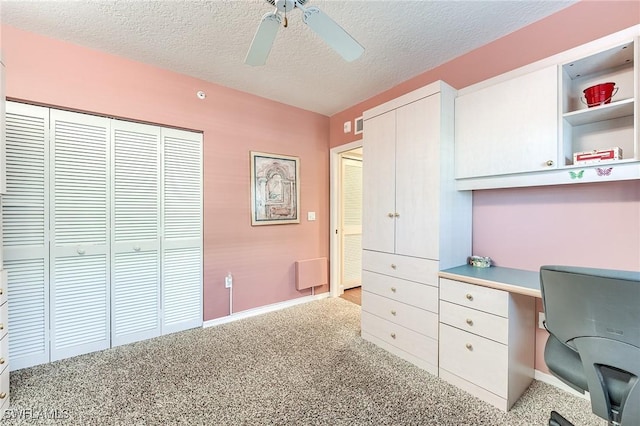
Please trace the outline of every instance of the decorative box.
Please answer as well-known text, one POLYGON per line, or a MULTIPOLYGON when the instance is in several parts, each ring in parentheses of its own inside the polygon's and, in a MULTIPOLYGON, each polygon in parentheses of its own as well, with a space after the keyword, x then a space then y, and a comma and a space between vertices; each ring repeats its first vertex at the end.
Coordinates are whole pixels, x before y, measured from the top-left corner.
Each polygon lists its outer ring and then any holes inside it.
POLYGON ((597 163, 604 161, 618 160, 622 158, 622 149, 618 147, 589 151, 583 152, 577 152, 573 154, 573 164, 575 165, 597 163))

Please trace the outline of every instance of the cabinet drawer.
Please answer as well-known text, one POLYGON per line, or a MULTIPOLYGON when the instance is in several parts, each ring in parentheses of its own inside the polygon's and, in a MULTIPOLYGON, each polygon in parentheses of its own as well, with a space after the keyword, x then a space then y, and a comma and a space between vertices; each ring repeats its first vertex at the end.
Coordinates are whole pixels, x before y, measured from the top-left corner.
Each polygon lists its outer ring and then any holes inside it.
POLYGON ((373 251, 363 250, 362 261, 362 266, 364 270, 375 272, 438 287, 438 276, 439 262, 434 260, 411 257, 373 251))
POLYGON ((440 328, 439 346, 440 354, 440 368, 444 369, 503 398, 507 398, 508 380, 508 350, 507 346, 496 342, 458 329, 441 323, 440 328))
POLYGON ((0 407, 4 408, 8 408, 8 404, 9 396, 9 384, 10 386, 9 377, 9 368, 5 368, 3 372, 0 375, 0 407))
POLYGON ((437 366, 438 352, 438 345, 437 340, 430 338, 401 326, 376 316, 365 311, 362 311, 361 318, 361 324, 362 332, 369 334, 418 358, 426 361, 437 366))
POLYGON ((5 302, 4 304, 0 305, 0 339, 1 339, 7 334, 8 330, 8 303, 5 302))
POLYGON ((427 336, 437 339, 438 335, 438 314, 421 309, 390 299, 366 291, 362 291, 362 310, 427 336))
POLYGON ((4 338, 0 339, 0 372, 2 372, 8 365, 9 356, 8 347, 9 346, 8 339, 9 341, 8 335, 5 335, 4 338))
POLYGON ((509 296, 508 292, 452 280, 440 278, 440 299, 460 305, 468 307, 508 318, 509 296))
POLYGON ((456 328, 470 332, 477 335, 491 339, 504 344, 508 344, 508 332, 509 320, 506 318, 444 301, 440 301, 440 321, 456 328))
MULTIPOLYGON (((7 270, 0 270, 0 305, 1 305, 7 301, 7 288, 8 284, 7 277, 7 270)), ((0 263, 0 268, 2 267, 2 263, 0 263)), ((1 252, 1 247, 0 250, 1 252)))
POLYGON ((384 275, 368 271, 362 271, 362 282, 363 290, 373 293, 436 313, 438 312, 438 291, 437 287, 427 285, 384 275))

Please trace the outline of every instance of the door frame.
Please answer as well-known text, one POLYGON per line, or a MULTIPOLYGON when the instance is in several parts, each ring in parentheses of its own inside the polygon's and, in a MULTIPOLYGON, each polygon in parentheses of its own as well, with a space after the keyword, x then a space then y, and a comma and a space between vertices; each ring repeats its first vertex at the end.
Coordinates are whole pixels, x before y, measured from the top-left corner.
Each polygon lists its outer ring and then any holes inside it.
POLYGON ((331 297, 338 297, 342 294, 338 284, 340 273, 339 269, 340 261, 340 245, 338 229, 339 225, 339 209, 340 205, 339 201, 340 189, 340 158, 343 153, 363 146, 363 140, 361 139, 335 147, 330 150, 330 227, 329 231, 330 245, 330 280, 330 293, 331 297))

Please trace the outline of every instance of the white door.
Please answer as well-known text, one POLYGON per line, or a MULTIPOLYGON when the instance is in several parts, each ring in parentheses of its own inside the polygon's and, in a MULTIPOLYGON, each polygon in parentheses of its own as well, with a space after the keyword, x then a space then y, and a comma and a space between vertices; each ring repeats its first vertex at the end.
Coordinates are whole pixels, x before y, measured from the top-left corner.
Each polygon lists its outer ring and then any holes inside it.
POLYGON ((109 191, 109 153, 110 124, 107 118, 56 110, 51 110, 51 176, 51 246, 50 250, 51 342, 51 361, 57 360, 110 347, 110 297, 109 232, 110 214, 109 191))
POLYGON ((160 287, 160 127, 115 120, 111 121, 112 176, 111 261, 112 272, 111 281, 111 336, 112 347, 161 335, 160 318, 161 298, 160 287))
POLYGON ((49 109, 12 102, 6 102, 6 153, 7 193, 2 198, 2 214, 4 267, 8 272, 9 321, 11 329, 9 339, 10 369, 15 370, 43 363, 49 361, 49 203, 48 195, 49 191, 48 171, 49 167, 49 109))
POLYGON ((365 120, 364 125, 363 156, 366 160, 363 166, 363 210, 362 225, 363 229, 362 242, 363 249, 391 253, 395 253, 395 225, 394 221, 395 205, 395 149, 396 127, 396 110, 365 120))
POLYGON ((361 286, 362 250, 362 158, 341 156, 341 182, 340 219, 341 223, 340 242, 341 251, 340 284, 344 290, 361 286))
POLYGON ((202 314, 202 275, 203 271, 202 226, 202 134, 171 129, 162 129, 161 139, 162 147, 162 225, 163 230, 161 263, 162 267, 162 333, 165 334, 201 326, 203 321, 202 314))
POLYGON ((435 94, 397 109, 396 142, 396 221, 396 254, 438 260, 439 234, 439 198, 440 166, 439 162, 440 132, 440 94, 435 94))

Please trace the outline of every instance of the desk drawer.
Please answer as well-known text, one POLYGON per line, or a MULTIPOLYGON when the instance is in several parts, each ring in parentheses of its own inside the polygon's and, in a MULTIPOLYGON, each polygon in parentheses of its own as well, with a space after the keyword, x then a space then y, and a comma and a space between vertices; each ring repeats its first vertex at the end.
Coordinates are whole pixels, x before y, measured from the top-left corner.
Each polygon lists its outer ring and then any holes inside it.
POLYGON ((363 333, 367 333, 380 339, 381 340, 433 365, 437 365, 438 357, 438 345, 437 340, 430 338, 401 326, 376 316, 365 311, 361 312, 361 327, 363 333))
POLYGON ((9 388, 10 384, 9 379, 9 368, 5 368, 3 372, 0 375, 0 407, 3 409, 9 407, 9 388))
POLYGON ((9 354, 9 344, 8 339, 9 341, 8 335, 5 335, 4 338, 0 339, 0 372, 1 372, 8 366, 9 354))
POLYGON ((391 276, 438 287, 438 277, 439 261, 397 255, 366 250, 363 250, 362 261, 362 266, 364 270, 375 272, 391 276))
POLYGON ((508 350, 507 346, 485 338, 458 329, 441 323, 440 328, 439 348, 440 354, 440 368, 444 369, 503 398, 507 398, 508 382, 508 350))
POLYGON ((452 280, 440 278, 440 299, 453 303, 508 318, 509 302, 509 296, 508 292, 452 280))
POLYGON ((474 334, 494 340, 503 344, 508 344, 508 336, 509 320, 506 318, 444 301, 440 301, 440 321, 457 328, 474 334))
POLYGON ((366 291, 362 291, 362 310, 432 338, 437 339, 438 335, 438 314, 421 309, 390 299, 366 291))
POLYGON ((436 287, 392 277, 368 271, 363 271, 362 276, 363 290, 423 309, 437 313, 438 311, 438 288, 436 287))

